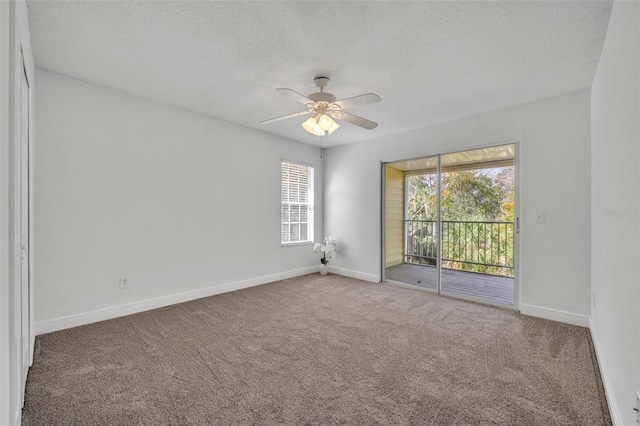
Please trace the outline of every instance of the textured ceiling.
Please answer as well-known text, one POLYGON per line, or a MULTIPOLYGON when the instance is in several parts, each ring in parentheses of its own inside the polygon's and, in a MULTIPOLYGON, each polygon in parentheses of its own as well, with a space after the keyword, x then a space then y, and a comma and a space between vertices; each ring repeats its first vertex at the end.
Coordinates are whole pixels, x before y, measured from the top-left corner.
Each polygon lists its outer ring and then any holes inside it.
POLYGON ((233 1, 198 2, 140 1, 28 1, 28 6, 35 62, 38 67, 310 144, 317 142, 300 127, 303 116, 261 126, 259 121, 303 110, 304 106, 273 90, 280 87, 291 88, 305 95, 316 91, 312 78, 322 75, 332 78, 327 90, 341 99, 373 91, 382 97, 382 103, 359 107, 347 111, 380 123, 375 130, 364 130, 346 123, 323 141, 326 147, 363 140, 590 87, 605 36, 611 5, 611 1, 533 2, 506 1, 488 2, 323 1, 255 2, 233 1))

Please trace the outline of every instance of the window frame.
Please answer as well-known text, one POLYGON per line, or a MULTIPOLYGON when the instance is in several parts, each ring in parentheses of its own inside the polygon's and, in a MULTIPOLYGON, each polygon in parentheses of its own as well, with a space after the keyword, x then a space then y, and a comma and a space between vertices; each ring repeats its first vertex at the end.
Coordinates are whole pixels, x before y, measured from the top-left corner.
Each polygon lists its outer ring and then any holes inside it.
POLYGON ((301 245, 309 245, 314 243, 315 231, 314 220, 315 222, 315 169, 312 165, 289 160, 282 158, 280 164, 280 243, 282 247, 287 247, 301 245), (284 181, 285 169, 286 166, 289 173, 293 167, 306 168, 306 179, 300 179, 301 173, 298 173, 298 179, 297 183, 298 193, 297 201, 292 199, 289 194, 292 187, 292 180, 284 181), (296 224, 300 225, 305 224, 307 225, 306 239, 302 239, 299 232, 299 239, 295 241, 284 241, 284 227, 287 226, 289 230, 289 240, 291 236, 291 226, 296 224), (291 221, 291 207, 296 205, 299 209, 303 207, 307 209, 307 214, 306 221, 301 221, 299 212, 297 221, 291 221), (299 200, 302 193, 300 184, 306 180, 306 202, 299 200), (285 219, 284 207, 287 206, 289 216, 285 219), (285 196, 285 189, 288 191, 285 196))

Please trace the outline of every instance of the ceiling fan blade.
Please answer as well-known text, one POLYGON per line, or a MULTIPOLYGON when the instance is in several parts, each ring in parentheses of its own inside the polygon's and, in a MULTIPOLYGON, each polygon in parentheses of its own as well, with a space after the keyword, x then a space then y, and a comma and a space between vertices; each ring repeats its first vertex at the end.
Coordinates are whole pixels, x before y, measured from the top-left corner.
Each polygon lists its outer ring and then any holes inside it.
POLYGON ((315 104, 315 102, 314 101, 299 93, 291 89, 285 88, 277 88, 276 91, 289 96, 296 100, 297 101, 304 104, 308 104, 310 103, 315 104))
POLYGON ((371 130, 375 129, 379 125, 374 122, 352 114, 342 111, 338 111, 331 114, 333 118, 347 122, 366 129, 371 130))
POLYGON ((337 101, 333 103, 343 109, 350 108, 356 106, 364 105, 369 104, 381 102, 381 98, 377 95, 372 93, 365 94, 337 101))
POLYGON ((303 111, 275 118, 266 120, 260 122, 260 124, 266 124, 278 121, 289 118, 310 114, 312 112, 310 111, 307 110, 303 111))

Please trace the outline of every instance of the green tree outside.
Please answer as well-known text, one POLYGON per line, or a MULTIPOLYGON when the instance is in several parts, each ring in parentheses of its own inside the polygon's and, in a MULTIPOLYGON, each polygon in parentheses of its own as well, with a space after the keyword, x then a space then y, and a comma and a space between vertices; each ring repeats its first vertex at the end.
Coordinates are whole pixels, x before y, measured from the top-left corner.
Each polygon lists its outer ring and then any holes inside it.
MULTIPOLYGON (((514 205, 513 167, 492 168, 443 172, 442 179, 441 211, 442 215, 442 251, 443 267, 504 276, 513 276, 513 237, 514 205)), ((417 254, 417 256, 408 256, 408 262, 434 265, 437 251, 438 232, 437 227, 437 174, 409 175, 407 181, 409 193, 408 202, 408 254, 417 254)))

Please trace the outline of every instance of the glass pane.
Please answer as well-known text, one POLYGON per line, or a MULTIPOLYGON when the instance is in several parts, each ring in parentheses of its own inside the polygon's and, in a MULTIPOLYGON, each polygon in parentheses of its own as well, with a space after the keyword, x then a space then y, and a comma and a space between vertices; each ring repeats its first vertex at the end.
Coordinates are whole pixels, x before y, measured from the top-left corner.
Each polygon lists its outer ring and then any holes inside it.
POLYGON ((441 196, 442 233, 441 292, 455 296, 476 298, 513 306, 514 300, 513 265, 514 207, 515 192, 514 181, 514 144, 496 147, 460 152, 442 155, 441 196))
POLYGON ((290 242, 296 242, 300 241, 300 225, 298 224, 291 224, 290 227, 290 242))
POLYGON ((293 222, 299 222, 300 220, 300 206, 296 205, 291 205, 290 208, 290 221, 293 222))
POLYGON ((289 200, 292 202, 298 202, 299 200, 299 186, 297 182, 292 182, 290 183, 289 196, 289 200))
POLYGON ((428 157, 421 159, 402 162, 387 165, 385 188, 386 207, 385 211, 386 229, 386 265, 385 276, 387 280, 397 281, 437 291, 438 287, 438 271, 437 264, 439 239, 438 226, 438 190, 437 157, 428 157))

